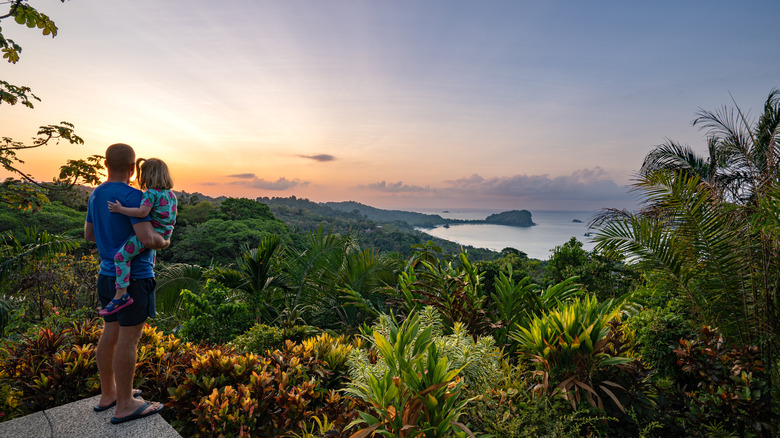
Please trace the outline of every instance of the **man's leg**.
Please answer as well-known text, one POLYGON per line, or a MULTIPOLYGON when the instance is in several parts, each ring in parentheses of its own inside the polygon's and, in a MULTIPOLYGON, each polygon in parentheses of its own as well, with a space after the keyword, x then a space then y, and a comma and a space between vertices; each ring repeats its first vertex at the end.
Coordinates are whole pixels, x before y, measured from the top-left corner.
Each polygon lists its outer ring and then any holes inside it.
POLYGON ((117 390, 115 382, 115 373, 113 363, 116 346, 119 333, 119 325, 117 321, 104 323, 104 328, 97 347, 96 354, 96 360, 99 374, 101 390, 101 397, 98 405, 105 407, 117 399, 117 390))
MULTIPOLYGON (((118 418, 125 417, 131 414, 144 404, 143 400, 132 398, 132 387, 134 376, 137 357, 137 347, 142 333, 143 323, 133 326, 120 326, 118 329, 118 338, 114 354, 113 361, 114 378, 116 383, 116 395, 117 405, 114 417, 118 418)), ((160 403, 154 403, 143 412, 143 413, 157 409, 160 403)))
MULTIPOLYGON (((119 322, 118 334, 113 359, 113 368, 116 385, 117 405, 114 417, 118 419, 131 415, 144 404, 144 400, 132 398, 132 386, 134 377, 138 346, 146 319, 155 315, 154 306, 155 295, 154 291, 156 284, 153 278, 132 280, 127 291, 133 298, 135 302, 116 314, 119 322)), ((154 402, 139 414, 143 414, 161 408, 161 403, 154 402)))

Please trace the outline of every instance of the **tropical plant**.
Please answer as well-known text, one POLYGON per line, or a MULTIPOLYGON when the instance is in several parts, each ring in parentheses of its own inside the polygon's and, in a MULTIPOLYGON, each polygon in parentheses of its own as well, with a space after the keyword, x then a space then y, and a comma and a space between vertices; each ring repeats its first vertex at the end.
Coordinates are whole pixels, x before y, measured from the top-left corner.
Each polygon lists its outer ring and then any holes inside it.
POLYGON ((307 243, 304 250, 284 256, 284 280, 287 287, 274 301, 280 317, 276 321, 283 321, 282 325, 292 325, 292 316, 299 317, 304 322, 325 328, 342 327, 356 327, 384 308, 384 296, 381 292, 394 275, 396 264, 394 259, 369 250, 361 250, 352 234, 342 235, 324 231, 321 226, 315 231, 307 233, 307 243))
MULTIPOLYGON (((420 331, 431 329, 431 338, 441 354, 445 356, 452 367, 461 369, 459 376, 463 381, 463 392, 469 397, 478 396, 496 385, 499 373, 500 352, 491 336, 479 337, 472 337, 461 323, 456 323, 451 334, 444 335, 445 326, 438 311, 429 305, 415 313, 419 318, 420 331)), ((351 378, 354 383, 363 384, 368 381, 368 376, 381 377, 388 367, 382 357, 375 357, 376 351, 373 347, 352 350, 349 361, 351 378)), ((376 332, 387 338, 392 327, 396 325, 392 316, 383 314, 372 327, 364 328, 362 337, 356 337, 355 342, 365 339, 372 340, 376 332)))
POLYGON ((181 292, 184 309, 185 319, 179 334, 186 340, 196 342, 209 342, 214 343, 230 341, 250 328, 254 319, 252 313, 246 304, 229 298, 229 291, 212 281, 207 281, 204 292, 199 296, 186 289, 181 292))
POLYGON ((696 339, 681 339, 675 352, 678 358, 677 363, 683 372, 693 379, 695 387, 687 389, 685 396, 689 411, 687 416, 690 423, 694 425, 714 424, 716 422, 741 436, 777 436, 777 415, 773 414, 771 404, 772 396, 768 387, 768 381, 758 348, 754 346, 729 347, 724 338, 716 329, 704 326, 696 339))
POLYGON ((157 285, 155 290, 156 294, 156 309, 159 313, 166 314, 177 314, 181 308, 181 291, 186 289, 197 294, 201 294, 204 277, 204 269, 198 265, 178 264, 174 264, 161 267, 156 274, 157 285))
POLYGON ((498 278, 494 283, 495 292, 492 296, 492 300, 494 328, 493 335, 497 342, 505 347, 505 352, 510 355, 516 351, 516 345, 510 340, 509 332, 518 326, 525 326, 532 318, 555 308, 562 303, 574 298, 582 292, 580 284, 575 283, 579 277, 572 277, 543 289, 539 285, 532 283, 530 277, 525 277, 518 282, 514 281, 512 265, 507 265, 505 269, 500 272, 498 278))
POLYGON ((773 273, 777 271, 780 261, 777 255, 780 242, 772 236, 771 229, 764 229, 765 218, 780 213, 772 203, 763 200, 751 208, 743 208, 724 201, 697 177, 678 172, 659 171, 639 179, 636 188, 645 192, 651 212, 624 215, 603 225, 596 234, 597 249, 620 252, 639 263, 650 272, 663 274, 690 304, 693 315, 700 321, 707 321, 745 344, 759 344, 766 355, 766 363, 773 368, 777 356, 776 347, 780 334, 778 279, 773 273))
POLYGON ((389 309, 386 303, 387 297, 385 292, 387 287, 395 284, 400 263, 398 259, 380 252, 376 249, 360 249, 362 250, 348 252, 337 280, 338 290, 341 294, 336 300, 344 305, 336 307, 340 313, 344 324, 352 325, 372 319, 382 313, 386 313, 389 309))
POLYGON ((436 309, 441 316, 447 331, 451 332, 456 323, 461 322, 472 335, 487 333, 492 327, 490 318, 483 307, 487 297, 483 294, 482 283, 483 276, 470 260, 467 253, 463 252, 458 255, 459 266, 455 264, 451 258, 439 257, 440 249, 431 244, 421 248, 409 262, 405 270, 399 274, 395 302, 401 305, 408 315, 427 305, 436 309))
POLYGON ((453 368, 446 356, 442 355, 432 338, 432 326, 422 330, 418 315, 412 314, 399 326, 393 320, 388 326, 388 337, 383 336, 378 330, 373 332, 375 346, 387 368, 379 378, 369 373, 366 383, 351 383, 346 392, 368 402, 372 413, 360 411, 360 419, 353 421, 352 425, 366 424, 364 428, 351 436, 357 438, 377 434, 404 438, 419 437, 443 437, 456 428, 467 433, 472 434, 458 419, 469 400, 460 399, 462 380, 457 377, 461 368, 453 368))
POLYGON ((277 350, 265 358, 251 354, 236 355, 221 349, 207 350, 190 362, 186 376, 177 387, 170 389, 169 413, 174 425, 183 435, 207 437, 227 433, 231 436, 281 437, 303 432, 314 417, 327 418, 331 429, 341 431, 357 414, 355 400, 324 388, 323 381, 327 374, 316 357, 311 347, 289 342, 283 349, 277 350))
POLYGON ((721 328, 728 337, 735 338, 743 344, 759 344, 771 374, 777 376, 777 346, 780 339, 780 284, 776 273, 780 264, 778 256, 780 245, 774 224, 780 208, 777 202, 780 158, 780 91, 775 89, 770 92, 758 117, 753 119, 737 106, 713 111, 700 110, 693 123, 706 131, 710 158, 687 161, 699 164, 682 165, 689 151, 681 148, 657 149, 650 154, 635 186, 646 197, 646 207, 638 213, 613 215, 597 234, 597 248, 618 252, 641 263, 650 270, 662 273, 689 299, 696 317, 721 328))
POLYGON ((11 398, 0 403, 4 412, 9 416, 15 414, 23 415, 57 406, 81 399, 96 393, 99 385, 94 353, 100 333, 96 321, 82 321, 66 324, 47 324, 29 331, 12 342, 7 342, 0 358, 0 388, 4 388, 11 398))
POLYGON ((763 106, 763 111, 756 119, 752 119, 736 103, 732 109, 725 106, 717 110, 699 110, 692 124, 706 131, 708 156, 699 156, 689 147, 670 140, 651 151, 645 159, 640 175, 645 176, 658 171, 678 171, 689 177, 697 177, 711 188, 722 199, 740 204, 756 204, 767 186, 777 180, 780 161, 780 90, 772 89, 763 106))
POLYGON ((26 228, 24 239, 19 239, 9 232, 0 235, 0 280, 5 280, 11 272, 23 270, 26 265, 52 256, 56 254, 73 250, 79 247, 79 242, 68 237, 49 234, 46 230, 40 231, 34 228, 26 228))
POLYGON ((519 326, 510 335, 518 344, 518 350, 529 357, 539 368, 532 374, 541 378, 541 382, 533 386, 533 391, 547 394, 550 387, 554 387, 553 393, 561 393, 575 408, 581 401, 580 392, 584 391, 585 397, 591 405, 604 409, 601 392, 610 398, 620 410, 625 410, 613 392, 616 388, 626 390, 612 381, 597 381, 595 377, 599 369, 615 366, 620 367, 634 360, 633 358, 622 356, 623 351, 615 351, 609 323, 621 314, 619 303, 611 300, 600 304, 595 297, 586 296, 561 305, 556 309, 551 310, 533 318, 527 327, 519 326))
POLYGON ((257 321, 271 321, 276 315, 267 308, 267 303, 271 301, 271 291, 275 288, 284 286, 283 279, 275 272, 275 256, 279 253, 282 242, 280 235, 269 235, 264 238, 257 248, 250 248, 244 244, 240 255, 237 259, 234 267, 227 268, 217 267, 210 272, 209 276, 229 288, 239 291, 251 309, 255 312, 257 321))

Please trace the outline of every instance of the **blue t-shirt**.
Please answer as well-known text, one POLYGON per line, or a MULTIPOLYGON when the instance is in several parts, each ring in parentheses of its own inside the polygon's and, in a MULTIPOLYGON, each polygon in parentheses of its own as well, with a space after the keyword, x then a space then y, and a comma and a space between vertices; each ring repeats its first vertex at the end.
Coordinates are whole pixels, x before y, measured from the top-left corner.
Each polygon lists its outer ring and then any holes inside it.
MULTIPOLYGON (((111 213, 108 208, 108 201, 113 201, 119 200, 123 206, 135 208, 140 206, 142 200, 143 192, 124 183, 118 182, 106 182, 95 188, 89 197, 86 223, 92 223, 98 250, 101 258, 100 275, 116 276, 114 257, 124 244, 134 233, 133 224, 151 220, 149 216, 142 218, 137 218, 126 216, 120 213, 111 213)), ((132 259, 131 268, 131 279, 149 278, 154 277, 154 250, 148 250, 142 252, 132 259)))

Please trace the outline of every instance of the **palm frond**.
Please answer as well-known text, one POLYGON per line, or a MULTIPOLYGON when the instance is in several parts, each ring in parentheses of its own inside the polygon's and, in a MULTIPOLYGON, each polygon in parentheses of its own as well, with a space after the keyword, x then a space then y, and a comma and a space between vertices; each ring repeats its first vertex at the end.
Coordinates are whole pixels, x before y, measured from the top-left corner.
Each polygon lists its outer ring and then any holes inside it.
POLYGON ((175 313, 179 310, 181 302, 180 297, 180 292, 185 289, 196 292, 201 288, 201 283, 203 279, 203 271, 201 267, 196 265, 182 264, 175 264, 163 268, 157 273, 156 304, 157 308, 163 313, 175 313))
POLYGON ((22 269, 28 263, 50 257, 55 254, 74 250, 81 245, 78 241, 66 236, 49 234, 46 230, 40 231, 35 228, 27 228, 25 232, 26 242, 19 240, 10 232, 0 235, 0 280, 5 279, 12 271, 22 269))

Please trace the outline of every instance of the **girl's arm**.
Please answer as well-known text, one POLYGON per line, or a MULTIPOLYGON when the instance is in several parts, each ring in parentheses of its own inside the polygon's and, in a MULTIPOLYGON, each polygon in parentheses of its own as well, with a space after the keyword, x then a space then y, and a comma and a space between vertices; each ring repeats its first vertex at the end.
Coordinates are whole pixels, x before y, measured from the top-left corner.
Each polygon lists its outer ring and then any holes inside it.
POLYGON ((115 202, 108 201, 108 207, 110 212, 120 213, 124 215, 138 218, 142 218, 146 217, 149 213, 153 207, 146 205, 142 205, 137 208, 132 208, 123 206, 118 200, 115 202))

